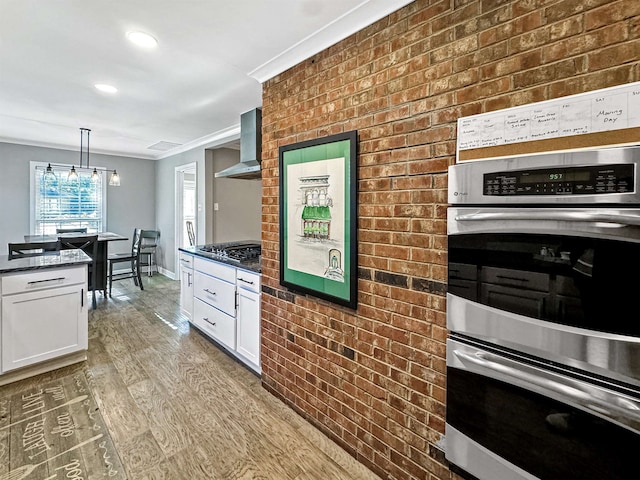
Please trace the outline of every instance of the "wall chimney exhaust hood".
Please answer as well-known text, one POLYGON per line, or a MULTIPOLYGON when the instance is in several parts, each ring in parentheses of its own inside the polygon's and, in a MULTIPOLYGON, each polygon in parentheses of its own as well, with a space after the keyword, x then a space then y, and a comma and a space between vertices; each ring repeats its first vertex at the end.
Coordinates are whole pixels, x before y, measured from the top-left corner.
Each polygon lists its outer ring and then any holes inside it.
POLYGON ((240 162, 215 174, 216 179, 223 177, 230 178, 255 179, 261 179, 261 128, 262 114, 261 109, 257 108, 241 115, 240 148, 240 162))

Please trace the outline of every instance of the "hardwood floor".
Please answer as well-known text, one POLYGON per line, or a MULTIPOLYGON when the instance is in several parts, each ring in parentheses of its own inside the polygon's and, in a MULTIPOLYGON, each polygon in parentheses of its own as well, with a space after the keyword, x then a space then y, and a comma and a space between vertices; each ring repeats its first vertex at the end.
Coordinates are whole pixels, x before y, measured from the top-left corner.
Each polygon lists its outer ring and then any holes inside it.
POLYGON ((179 311, 179 283, 161 275, 142 278, 146 290, 140 291, 130 279, 114 283, 112 299, 98 294, 98 309, 89 313, 89 350, 86 362, 1 387, 0 396, 12 394, 30 386, 81 370, 85 372, 102 415, 130 480, 160 479, 285 480, 380 480, 377 477, 285 405, 261 387, 260 379, 193 329, 179 311))

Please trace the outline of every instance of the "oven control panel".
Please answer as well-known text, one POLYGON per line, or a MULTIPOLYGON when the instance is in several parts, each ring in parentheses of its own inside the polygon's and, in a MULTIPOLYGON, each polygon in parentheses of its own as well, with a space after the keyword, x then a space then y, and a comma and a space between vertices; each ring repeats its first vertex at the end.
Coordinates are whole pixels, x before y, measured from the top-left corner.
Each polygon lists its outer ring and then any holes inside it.
POLYGON ((608 164, 604 165, 576 166, 528 169, 486 173, 483 176, 483 189, 484 195, 493 196, 525 196, 548 195, 584 195, 625 193, 634 192, 634 164, 608 164))

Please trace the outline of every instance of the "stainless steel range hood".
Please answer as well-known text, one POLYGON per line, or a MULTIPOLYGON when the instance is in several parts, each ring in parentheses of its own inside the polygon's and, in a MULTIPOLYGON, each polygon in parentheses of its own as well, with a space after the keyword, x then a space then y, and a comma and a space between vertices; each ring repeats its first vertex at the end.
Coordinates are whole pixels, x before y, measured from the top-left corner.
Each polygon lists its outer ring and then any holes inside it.
POLYGON ((216 178, 226 177, 231 178, 256 179, 261 179, 261 122, 262 118, 261 109, 257 108, 241 115, 240 148, 240 163, 234 165, 214 174, 216 178))

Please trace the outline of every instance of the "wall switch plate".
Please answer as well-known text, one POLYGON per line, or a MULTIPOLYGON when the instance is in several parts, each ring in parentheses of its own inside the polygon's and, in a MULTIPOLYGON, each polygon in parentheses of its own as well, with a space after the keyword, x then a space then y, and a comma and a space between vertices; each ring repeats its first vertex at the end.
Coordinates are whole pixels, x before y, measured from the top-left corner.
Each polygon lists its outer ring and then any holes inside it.
POLYGON ((219 209, 219 205, 216 201, 216 203, 214 203, 214 211, 218 211, 219 209))

